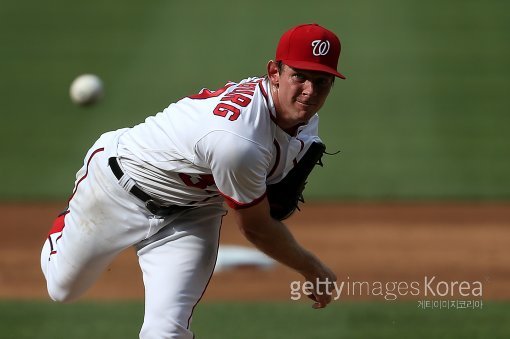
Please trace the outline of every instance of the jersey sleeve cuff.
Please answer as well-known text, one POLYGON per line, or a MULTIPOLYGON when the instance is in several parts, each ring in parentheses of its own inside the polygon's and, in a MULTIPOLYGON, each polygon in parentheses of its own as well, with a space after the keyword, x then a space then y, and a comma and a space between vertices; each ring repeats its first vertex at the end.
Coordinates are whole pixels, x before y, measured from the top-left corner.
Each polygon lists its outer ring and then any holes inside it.
POLYGON ((266 196, 266 192, 260 197, 248 203, 244 203, 237 201, 234 199, 220 192, 220 193, 224 198, 228 206, 235 210, 247 208, 254 206, 261 202, 266 196))

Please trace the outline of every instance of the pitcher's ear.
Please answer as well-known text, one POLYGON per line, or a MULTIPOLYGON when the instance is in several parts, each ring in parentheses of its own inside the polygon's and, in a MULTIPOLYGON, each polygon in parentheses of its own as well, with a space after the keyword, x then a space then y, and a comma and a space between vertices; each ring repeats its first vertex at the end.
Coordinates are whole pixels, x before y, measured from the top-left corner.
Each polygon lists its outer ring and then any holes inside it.
POLYGON ((275 61, 271 60, 270 60, 267 65, 267 73, 269 78, 272 85, 278 86, 279 80, 279 76, 280 76, 277 63, 275 61))

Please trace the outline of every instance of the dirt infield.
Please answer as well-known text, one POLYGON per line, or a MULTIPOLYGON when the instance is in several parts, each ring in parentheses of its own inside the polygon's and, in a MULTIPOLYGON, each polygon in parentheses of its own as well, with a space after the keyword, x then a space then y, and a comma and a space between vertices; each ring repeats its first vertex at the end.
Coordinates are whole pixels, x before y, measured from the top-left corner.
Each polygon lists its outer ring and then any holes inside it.
MULTIPOLYGON (((483 300, 510 299, 510 204, 445 203, 441 204, 332 204, 317 204, 307 203, 304 209, 288 221, 289 227, 299 241, 314 252, 333 268, 341 281, 394 282, 423 281, 424 277, 435 277, 436 281, 479 281, 483 286, 483 300)), ((54 217, 61 209, 63 204, 52 203, 40 204, 4 204, 0 205, 2 232, 2 245, 0 249, 0 298, 46 298, 45 284, 39 267, 40 248, 54 217)), ((289 282, 301 279, 297 274, 281 266, 266 271, 244 268, 215 274, 204 297, 205 300, 288 300, 290 295, 289 282)), ((143 298, 143 288, 134 250, 127 250, 118 257, 84 298, 99 299, 143 298)), ((237 244, 249 246, 227 215, 222 226, 222 244, 237 244)))

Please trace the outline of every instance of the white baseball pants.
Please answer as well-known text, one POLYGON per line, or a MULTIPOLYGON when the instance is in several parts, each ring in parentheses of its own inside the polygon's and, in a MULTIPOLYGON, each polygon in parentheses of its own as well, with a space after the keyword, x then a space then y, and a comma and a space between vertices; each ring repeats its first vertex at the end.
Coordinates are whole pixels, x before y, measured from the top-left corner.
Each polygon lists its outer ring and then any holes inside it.
POLYGON ((43 247, 41 255, 41 267, 47 282, 48 293, 53 300, 64 302, 75 300, 86 291, 119 253, 130 246, 136 246, 145 287, 145 315, 139 338, 193 338, 193 333, 189 330, 193 310, 203 294, 212 275, 216 259, 222 218, 226 213, 222 205, 215 205, 185 210, 165 218, 155 217, 144 207, 143 202, 122 188, 108 166, 108 158, 115 153, 117 136, 123 131, 105 133, 86 154, 83 167, 78 171, 74 192, 70 199, 68 212, 57 219, 43 247))

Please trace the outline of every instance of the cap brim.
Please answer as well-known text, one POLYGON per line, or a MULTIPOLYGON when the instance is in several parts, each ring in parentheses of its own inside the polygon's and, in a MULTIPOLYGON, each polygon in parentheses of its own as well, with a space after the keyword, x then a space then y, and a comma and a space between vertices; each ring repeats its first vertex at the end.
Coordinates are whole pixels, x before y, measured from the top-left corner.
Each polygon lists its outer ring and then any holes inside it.
POLYGON ((299 69, 307 70, 324 72, 330 74, 331 74, 342 79, 346 79, 345 76, 340 73, 336 70, 330 67, 320 64, 311 62, 303 61, 281 60, 283 63, 291 67, 299 69))

